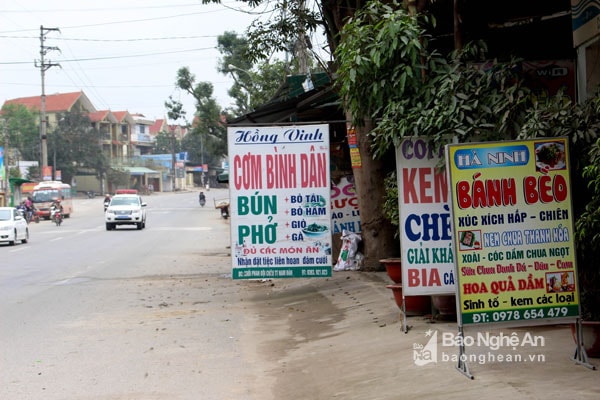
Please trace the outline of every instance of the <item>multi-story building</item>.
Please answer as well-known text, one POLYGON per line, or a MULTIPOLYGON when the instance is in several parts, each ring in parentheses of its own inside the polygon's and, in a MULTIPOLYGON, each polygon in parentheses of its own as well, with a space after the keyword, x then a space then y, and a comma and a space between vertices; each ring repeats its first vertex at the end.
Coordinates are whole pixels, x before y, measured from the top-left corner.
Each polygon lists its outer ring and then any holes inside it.
MULTIPOLYGON (((129 173, 133 182, 140 186, 146 186, 150 184, 157 190, 163 190, 162 180, 170 175, 171 171, 158 171, 145 167, 140 156, 152 154, 156 133, 152 131, 157 125, 157 121, 147 119, 143 114, 132 114, 126 111, 97 110, 83 91, 77 92, 46 95, 45 100, 46 131, 49 136, 57 128, 58 114, 68 112, 77 112, 88 115, 92 125, 98 133, 98 140, 103 152, 110 161, 111 167, 122 170, 129 173)), ((41 96, 32 96, 7 100, 4 105, 13 104, 22 105, 34 112, 41 112, 42 102, 41 96)), ((83 176, 78 180, 78 190, 88 191, 110 190, 103 182, 89 182, 91 178, 83 176)), ((170 129, 164 120, 159 120, 164 129, 170 129)))
POLYGON ((131 125, 132 129, 131 134, 131 142, 133 154, 134 156, 138 156, 152 154, 152 148, 153 148, 155 139, 152 135, 152 129, 155 124, 155 121, 148 119, 142 114, 132 114, 133 123, 131 125))
POLYGON ((88 114, 93 127, 98 131, 98 138, 101 145, 103 153, 115 164, 124 164, 131 154, 131 127, 134 121, 130 114, 127 111, 123 112, 113 112, 109 110, 103 110, 88 114))

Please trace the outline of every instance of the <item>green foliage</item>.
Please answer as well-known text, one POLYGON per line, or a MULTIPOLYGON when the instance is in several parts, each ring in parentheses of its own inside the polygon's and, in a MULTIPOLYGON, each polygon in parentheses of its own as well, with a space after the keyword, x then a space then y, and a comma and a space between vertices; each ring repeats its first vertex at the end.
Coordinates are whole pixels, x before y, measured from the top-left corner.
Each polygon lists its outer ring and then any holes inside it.
POLYGON ((8 104, 2 108, 3 117, 7 122, 7 127, 9 147, 18 150, 20 160, 27 160, 29 161, 40 160, 40 132, 38 127, 39 113, 35 113, 28 110, 24 105, 18 104, 8 104))
POLYGON ((109 168, 106 173, 107 180, 111 186, 118 188, 129 188, 129 179, 130 177, 128 173, 121 170, 113 169, 114 168, 109 168))
POLYGON ((585 205, 585 210, 577 221, 576 238, 580 241, 580 250, 600 248, 600 139, 590 148, 590 158, 589 165, 585 166, 583 170, 583 177, 587 179, 588 187, 591 191, 593 195, 589 202, 585 205))
POLYGON ((218 38, 218 48, 223 57, 217 69, 225 75, 229 75, 234 78, 234 83, 228 92, 229 96, 234 99, 235 103, 234 107, 228 107, 227 112, 235 116, 243 115, 262 105, 266 104, 274 95, 282 84, 289 73, 287 65, 283 61, 273 60, 256 64, 246 56, 249 46, 248 40, 231 32, 226 32, 218 38))
MULTIPOLYGON (((343 39, 336 53, 340 65, 338 83, 348 108, 355 117, 354 124, 360 124, 368 119, 376 121, 376 127, 369 133, 375 157, 382 157, 405 137, 414 136, 426 137, 436 146, 441 146, 451 139, 459 142, 521 139, 564 136, 570 138, 572 187, 577 189, 577 196, 572 196, 577 247, 577 259, 582 292, 582 313, 587 318, 600 319, 600 270, 596 264, 600 254, 600 143, 597 139, 600 126, 600 98, 596 97, 582 104, 573 103, 561 93, 543 97, 527 88, 518 60, 505 61, 485 60, 485 44, 472 44, 444 58, 428 50, 424 27, 430 22, 424 18, 410 15, 397 4, 372 1, 349 21, 342 31, 343 39)), ((391 194, 382 212, 394 224, 398 214, 391 194)), ((396 184, 391 176, 384 181, 391 192, 396 184)))
MULTIPOLYGON (((339 28, 344 19, 363 4, 363 0, 344 0, 313 2, 301 2, 258 0, 237 0, 256 9, 257 18, 247 30, 248 45, 242 57, 254 63, 260 60, 269 60, 277 53, 290 52, 300 36, 310 36, 318 30, 324 31, 330 48, 334 50, 339 39, 339 28)), ((202 0, 202 4, 221 4, 223 0, 202 0)))
POLYGON ((98 132, 94 129, 88 116, 76 111, 71 111, 57 114, 57 125, 48 136, 48 161, 50 165, 54 165, 57 170, 61 170, 63 181, 70 182, 80 169, 90 169, 95 171, 96 175, 100 178, 105 174, 109 167, 109 161, 106 156, 101 150, 99 143, 98 132))
MULTIPOLYGON (((600 139, 596 139, 587 152, 580 152, 576 158, 582 166, 584 183, 591 194, 585 201, 583 210, 576 221, 575 239, 578 245, 578 262, 579 280, 582 284, 581 298, 582 308, 582 319, 600 321, 600 310, 598 306, 600 302, 600 269, 597 264, 600 257, 600 139)), ((600 121, 600 96, 597 96, 580 107, 571 124, 580 126, 575 137, 580 138, 585 141, 587 135, 593 136, 598 130, 600 121)), ((579 197, 586 192, 581 187, 578 191, 579 197)))
POLYGON ((248 41, 245 37, 241 36, 234 32, 229 32, 227 31, 217 37, 217 48, 222 57, 219 63, 217 70, 223 74, 227 74, 231 72, 229 65, 233 65, 244 70, 248 70, 252 68, 254 63, 246 56, 249 49, 249 45, 248 41))
POLYGON ((22 178, 20 169, 17 167, 13 167, 9 168, 9 178, 22 178))
POLYGON ((169 100, 165 102, 165 106, 167 110, 167 115, 170 120, 177 121, 181 119, 185 119, 186 112, 183 107, 182 103, 176 100, 174 100, 172 96, 169 96, 169 100))
POLYGON ((385 192, 385 196, 383 206, 383 215, 392 225, 396 227, 396 231, 395 236, 397 237, 399 234, 399 198, 397 176, 395 171, 386 176, 384 180, 385 192))
POLYGON ((345 25, 342 33, 344 37, 336 52, 340 67, 338 81, 340 92, 353 116, 355 124, 362 125, 366 119, 377 120, 377 126, 370 132, 375 157, 381 157, 404 137, 417 135, 427 137, 438 146, 452 138, 461 142, 471 140, 497 140, 517 137, 532 99, 519 74, 518 61, 512 60, 507 62, 485 61, 485 44, 481 43, 468 45, 463 49, 444 57, 429 49, 425 27, 434 23, 423 16, 410 15, 398 4, 372 1, 345 25))
MULTIPOLYGON (((382 115, 384 110, 389 102, 407 96, 411 96, 421 91, 422 82, 421 78, 424 67, 422 63, 424 30, 420 27, 416 17, 412 16, 398 4, 394 2, 388 4, 374 0, 360 10, 345 25, 341 34, 343 39, 337 48, 335 53, 338 64, 337 72, 341 98, 345 100, 347 110, 351 112, 355 125, 364 125, 364 120, 382 115)), ((430 63, 435 68, 436 62, 434 58, 430 63)))
MULTIPOLYGON (((176 83, 178 87, 194 97, 196 104, 196 108, 190 132, 184 137, 184 142, 180 144, 182 149, 188 152, 191 162, 196 163, 203 162, 220 166, 220 161, 227 153, 227 142, 226 129, 222 120, 222 111, 213 96, 213 85, 209 82, 196 82, 196 78, 187 67, 183 67, 178 70, 176 83)), ((170 106, 169 117, 174 120, 181 118, 185 115, 184 110, 175 102, 171 101, 170 106)))
POLYGON ((27 169, 27 173, 25 177, 26 179, 33 180, 40 180, 41 178, 41 172, 39 166, 29 166, 27 169))
POLYGON ((168 132, 161 131, 157 134, 156 139, 154 145, 154 149, 153 154, 171 154, 173 151, 177 153, 181 151, 181 147, 179 142, 168 132))
MULTIPOLYGON (((248 35, 249 45, 245 55, 250 61, 266 60, 270 58, 274 53, 290 51, 290 49, 298 39, 299 35, 317 31, 318 27, 323 26, 323 19, 319 10, 314 11, 306 7, 306 2, 299 2, 278 1, 274 2, 269 2, 272 17, 266 21, 262 21, 258 19, 254 21, 248 30, 248 35)), ((266 2, 266 0, 253 0, 248 2, 252 5, 258 5, 266 2)))

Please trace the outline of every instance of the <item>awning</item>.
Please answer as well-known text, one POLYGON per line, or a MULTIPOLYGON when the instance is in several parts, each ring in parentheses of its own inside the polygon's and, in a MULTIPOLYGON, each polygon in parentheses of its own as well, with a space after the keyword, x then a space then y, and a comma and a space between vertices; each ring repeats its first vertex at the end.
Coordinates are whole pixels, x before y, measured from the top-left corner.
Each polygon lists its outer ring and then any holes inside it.
POLYGON ((33 183, 34 181, 28 179, 20 178, 9 178, 9 183, 11 186, 12 187, 16 185, 17 186, 19 186, 23 184, 24 183, 33 183))
POLYGON ((160 175, 159 171, 152 170, 148 168, 144 167, 120 167, 118 168, 130 174, 130 175, 135 176, 141 176, 146 174, 151 175, 160 175))

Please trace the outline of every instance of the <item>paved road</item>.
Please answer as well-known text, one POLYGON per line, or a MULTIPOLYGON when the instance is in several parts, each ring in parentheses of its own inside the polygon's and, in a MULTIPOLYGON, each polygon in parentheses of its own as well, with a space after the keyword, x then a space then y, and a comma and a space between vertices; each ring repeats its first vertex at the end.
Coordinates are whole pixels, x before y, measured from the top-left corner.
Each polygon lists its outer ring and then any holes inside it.
POLYGON ((74 215, 59 228, 47 221, 30 225, 32 239, 26 244, 0 248, 2 267, 0 271, 0 340, 0 399, 198 399, 239 398, 240 388, 235 382, 248 381, 248 357, 242 353, 239 334, 244 319, 235 284, 230 280, 229 225, 211 205, 213 196, 225 197, 227 192, 213 189, 208 194, 207 207, 199 207, 196 193, 158 194, 143 198, 148 204, 148 227, 141 231, 125 226, 109 232, 104 228, 101 198, 76 200, 74 215))
MULTIPOLYGON (((339 399, 350 400, 443 399, 546 399, 550 398, 597 399, 600 392, 600 373, 575 364, 570 360, 574 347, 568 325, 481 331, 493 335, 542 337, 544 345, 497 349, 493 355, 521 354, 525 361, 476 359, 469 364, 475 379, 470 381, 455 369, 456 362, 443 358, 457 356, 457 348, 442 343, 444 335, 456 335, 456 322, 409 317, 409 333, 403 333, 398 310, 388 286, 391 282, 384 272, 341 271, 326 279, 285 279, 270 281, 233 281, 230 276, 229 223, 221 219, 212 205, 212 196, 224 195, 211 188, 205 209, 198 208, 196 193, 148 195, 148 228, 142 231, 125 228, 107 232, 102 221, 102 199, 78 200, 77 213, 60 228, 44 222, 33 226, 30 244, 0 248, 0 399, 87 400, 222 400, 339 399), (414 354, 429 344, 435 332, 436 362, 416 366, 414 354)), ((471 347, 468 354, 487 357, 488 348, 471 347)))

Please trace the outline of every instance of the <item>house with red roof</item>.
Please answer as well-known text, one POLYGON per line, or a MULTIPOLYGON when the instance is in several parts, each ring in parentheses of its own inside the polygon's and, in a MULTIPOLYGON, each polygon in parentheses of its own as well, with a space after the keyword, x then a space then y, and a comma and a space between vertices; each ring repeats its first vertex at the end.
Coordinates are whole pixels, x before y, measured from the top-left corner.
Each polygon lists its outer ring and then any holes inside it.
MULTIPOLYGON (((97 111, 83 91, 78 92, 55 94, 45 96, 45 111, 47 119, 47 131, 51 133, 52 127, 56 127, 57 123, 57 117, 58 113, 75 111, 83 113, 93 113, 97 111)), ((41 112, 42 104, 42 100, 41 96, 33 96, 6 100, 3 106, 13 104, 23 105, 29 110, 33 112, 41 112)))
POLYGON ((122 164, 127 162, 127 158, 131 156, 132 152, 131 135, 131 127, 133 123, 133 119, 127 111, 115 112, 108 110, 103 110, 88 114, 93 127, 98 131, 99 135, 98 139, 102 148, 103 153, 107 155, 111 161, 111 163, 122 164))
MULTIPOLYGON (((142 178, 135 178, 144 185, 152 183, 155 188, 162 188, 162 178, 156 178, 159 172, 147 168, 143 171, 141 166, 134 166, 132 162, 142 156, 151 156, 157 136, 161 133, 172 135, 178 140, 182 140, 191 130, 186 126, 169 124, 166 118, 153 120, 146 117, 142 114, 125 111, 97 110, 83 91, 45 95, 45 110, 47 125, 47 132, 50 136, 57 125, 57 118, 60 113, 69 112, 79 112, 88 115, 92 125, 98 133, 98 140, 103 152, 110 161, 112 167, 128 171, 132 178, 141 174, 142 178)), ((42 105, 41 96, 33 96, 7 100, 4 105, 13 104, 22 105, 35 113, 41 112, 42 105)), ((184 187, 189 177, 185 177, 177 186, 184 187)), ((77 176, 78 185, 85 182, 87 178, 77 176)), ((78 190, 91 190, 82 187, 78 190)), ((197 123, 197 117, 193 120, 197 123)))
POLYGON ((151 136, 155 139, 158 134, 163 133, 167 133, 173 135, 175 135, 176 139, 180 141, 189 133, 189 129, 185 126, 172 124, 168 124, 167 119, 157 119, 151 127, 150 132, 151 136))

